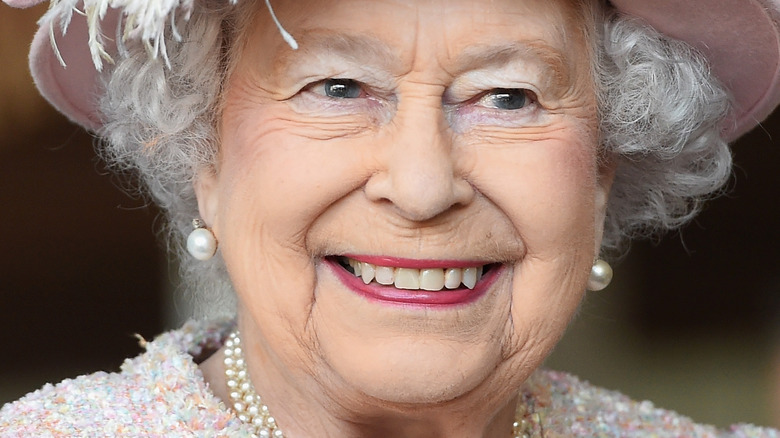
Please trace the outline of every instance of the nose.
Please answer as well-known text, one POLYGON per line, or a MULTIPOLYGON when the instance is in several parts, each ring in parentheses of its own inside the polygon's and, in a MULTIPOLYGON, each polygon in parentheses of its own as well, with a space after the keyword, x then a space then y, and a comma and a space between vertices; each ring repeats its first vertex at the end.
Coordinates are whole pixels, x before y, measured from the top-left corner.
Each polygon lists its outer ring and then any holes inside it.
POLYGON ((438 111, 431 108, 424 112, 418 111, 410 111, 406 113, 400 107, 389 128, 390 132, 384 145, 379 145, 378 152, 381 161, 380 170, 370 178, 365 187, 365 192, 369 199, 375 202, 387 202, 393 206, 397 214, 411 221, 425 221, 433 218, 456 206, 469 204, 474 196, 474 189, 456 168, 456 157, 453 148, 453 137, 440 106, 438 111))

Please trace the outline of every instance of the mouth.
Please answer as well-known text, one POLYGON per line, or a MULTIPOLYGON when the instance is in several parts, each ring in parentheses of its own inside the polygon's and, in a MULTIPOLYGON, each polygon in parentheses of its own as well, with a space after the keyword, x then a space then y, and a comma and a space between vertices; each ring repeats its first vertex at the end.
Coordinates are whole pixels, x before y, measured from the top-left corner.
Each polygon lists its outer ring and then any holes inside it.
POLYGON ((429 305, 449 305, 467 303, 475 300, 487 291, 501 270, 502 265, 497 263, 483 264, 476 262, 450 261, 434 261, 412 260, 378 257, 331 256, 325 259, 341 280, 351 289, 368 298, 404 304, 429 305))
POLYGON ((375 283, 386 286, 392 286, 398 289, 435 291, 450 290, 464 287, 473 290, 482 276, 492 268, 493 264, 464 267, 431 267, 419 269, 417 268, 384 266, 357 260, 353 258, 343 256, 336 259, 340 266, 360 279, 366 284, 375 283))

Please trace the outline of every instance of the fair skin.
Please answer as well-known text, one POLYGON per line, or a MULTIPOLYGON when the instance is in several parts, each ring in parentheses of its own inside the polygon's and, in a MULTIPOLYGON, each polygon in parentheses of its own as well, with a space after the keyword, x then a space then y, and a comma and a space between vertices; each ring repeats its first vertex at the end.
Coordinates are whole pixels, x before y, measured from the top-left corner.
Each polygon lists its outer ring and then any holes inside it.
MULTIPOLYGON (((202 172, 196 188, 202 217, 212 228, 239 298, 238 321, 253 382, 287 437, 509 437, 520 385, 551 351, 578 306, 598 247, 612 171, 599 160, 595 103, 586 41, 574 30, 586 26, 567 0, 422 0, 299 0, 273 2, 280 20, 301 45, 293 52, 281 39, 264 8, 251 24, 226 88, 219 159, 215 169, 202 172), (485 271, 475 284, 443 287, 433 279, 432 293, 401 281, 388 285, 356 277, 350 261, 369 263, 377 269, 406 268, 418 280, 425 269, 435 277, 450 268, 462 275, 472 266, 485 271)), ((226 400, 220 352, 200 366, 216 395, 226 400)))

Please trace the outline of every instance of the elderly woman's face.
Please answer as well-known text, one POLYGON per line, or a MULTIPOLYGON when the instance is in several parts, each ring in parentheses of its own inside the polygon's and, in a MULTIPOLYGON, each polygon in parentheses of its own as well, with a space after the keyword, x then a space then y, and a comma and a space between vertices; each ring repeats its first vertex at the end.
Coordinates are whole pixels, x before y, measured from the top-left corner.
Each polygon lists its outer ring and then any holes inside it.
POLYGON ((437 403, 471 393, 503 398, 541 362, 562 333, 580 301, 599 238, 610 179, 599 165, 595 100, 583 20, 568 0, 337 0, 274 1, 276 14, 301 46, 294 52, 284 43, 264 8, 248 28, 226 91, 219 162, 213 175, 202 175, 198 190, 202 216, 212 225, 240 301, 239 323, 249 346, 250 361, 260 364, 256 383, 262 395, 281 377, 295 391, 306 393, 314 385, 345 400, 437 403))

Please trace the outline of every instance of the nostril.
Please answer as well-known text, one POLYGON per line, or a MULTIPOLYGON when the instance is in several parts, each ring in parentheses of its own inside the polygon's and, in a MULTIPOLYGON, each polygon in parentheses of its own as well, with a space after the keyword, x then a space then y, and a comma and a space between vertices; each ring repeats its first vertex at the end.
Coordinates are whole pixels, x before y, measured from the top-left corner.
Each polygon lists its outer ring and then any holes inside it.
POLYGON ((364 189, 366 194, 371 201, 389 204, 401 216, 412 221, 426 221, 438 216, 454 207, 460 207, 468 204, 474 199, 474 190, 468 182, 451 176, 424 174, 419 173, 415 175, 377 175, 369 180, 364 189))
POLYGON ((464 206, 469 204, 473 201, 476 194, 476 189, 465 179, 461 177, 455 179, 453 186, 453 192, 454 204, 464 206))

